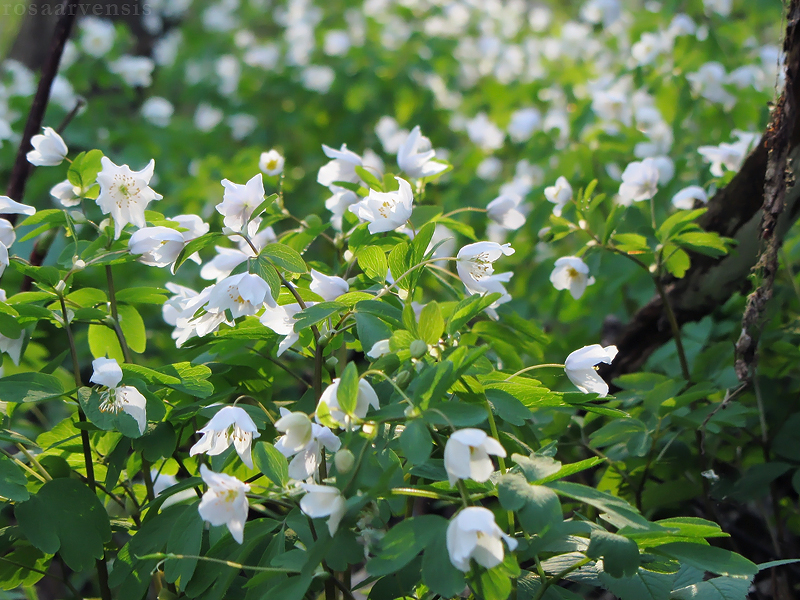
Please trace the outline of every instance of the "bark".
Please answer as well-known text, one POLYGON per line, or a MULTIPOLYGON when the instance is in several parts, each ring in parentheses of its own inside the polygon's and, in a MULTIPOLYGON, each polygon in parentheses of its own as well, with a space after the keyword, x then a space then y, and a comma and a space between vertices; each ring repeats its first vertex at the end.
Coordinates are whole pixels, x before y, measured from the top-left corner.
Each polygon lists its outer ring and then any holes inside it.
MULTIPOLYGON (((787 85, 766 132, 734 178, 707 203, 708 210, 698 222, 705 229, 736 240, 738 245, 726 256, 716 259, 699 255, 692 255, 692 266, 682 280, 666 276, 663 281, 668 300, 680 325, 701 319, 711 313, 736 293, 749 291, 748 277, 762 254, 763 239, 773 238, 778 245, 800 214, 800 186, 789 186, 800 173, 800 123, 794 109, 800 102, 800 84, 795 76, 800 68, 800 34, 797 30, 800 17, 800 1, 793 0, 789 10, 785 42, 787 85), (783 154, 788 143, 784 170, 778 157, 773 157, 772 164, 777 165, 780 172, 770 174, 770 188, 766 189, 769 155, 768 149, 783 154), (765 192, 769 203, 769 218, 764 222, 765 192)), ((639 369, 653 352, 673 337, 661 298, 656 295, 644 306, 610 340, 620 351, 612 365, 601 365, 600 373, 608 381, 639 369)))

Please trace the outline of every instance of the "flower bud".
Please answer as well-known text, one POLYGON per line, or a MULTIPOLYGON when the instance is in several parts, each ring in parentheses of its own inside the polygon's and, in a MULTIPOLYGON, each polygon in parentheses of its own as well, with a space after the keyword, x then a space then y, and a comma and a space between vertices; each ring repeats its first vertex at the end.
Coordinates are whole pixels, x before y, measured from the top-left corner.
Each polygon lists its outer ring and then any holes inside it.
POLYGON ((338 472, 344 474, 349 472, 353 467, 355 460, 353 453, 349 450, 345 448, 335 453, 334 457, 334 461, 337 471, 338 472))
POLYGON ((85 269, 86 265, 85 261, 84 261, 76 256, 73 256, 72 260, 73 264, 73 270, 75 271, 79 271, 85 269))
POLYGON ((423 357, 427 352, 427 344, 422 340, 417 339, 412 342, 410 346, 410 352, 412 357, 418 359, 423 357))
POLYGON ((333 372, 336 368, 338 364, 338 360, 335 356, 331 356, 325 361, 325 365, 329 372, 333 372))
POLYGON ((325 332, 321 334, 320 335, 318 341, 320 347, 324 347, 329 343, 330 339, 330 332, 325 332))
POLYGON ((408 386, 411 380, 411 375, 409 371, 401 371, 398 375, 395 381, 400 389, 405 390, 408 386))
POLYGON ((59 295, 64 293, 65 289, 66 289, 66 285, 65 281, 61 280, 56 284, 55 289, 55 290, 59 295))

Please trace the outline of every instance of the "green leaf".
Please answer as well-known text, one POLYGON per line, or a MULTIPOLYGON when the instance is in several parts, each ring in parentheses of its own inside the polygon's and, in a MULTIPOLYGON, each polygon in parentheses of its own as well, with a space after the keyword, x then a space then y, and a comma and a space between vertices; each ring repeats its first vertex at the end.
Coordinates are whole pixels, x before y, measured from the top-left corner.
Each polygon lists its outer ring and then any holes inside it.
POLYGON ((100 410, 101 399, 99 394, 93 389, 87 387, 83 387, 78 390, 78 397, 81 407, 90 423, 105 431, 110 431, 115 430, 130 438, 140 438, 142 434, 139 429, 137 421, 130 415, 122 411, 116 413, 112 411, 105 412, 100 410))
POLYGON ((389 254, 388 259, 389 267, 397 286, 401 289, 408 290, 411 286, 411 278, 407 273, 412 266, 411 259, 412 249, 411 244, 404 242, 396 245, 389 254))
POLYGON ((718 577, 672 591, 670 597, 675 600, 747 600, 750 586, 750 579, 737 578, 731 577, 718 577))
POLYGON ((275 265, 293 273, 306 273, 308 269, 301 255, 294 249, 286 245, 278 243, 270 243, 263 248, 259 256, 269 258, 275 265))
POLYGON ((616 578, 605 572, 599 573, 599 578, 604 587, 621 600, 668 600, 675 580, 675 574, 652 571, 640 567, 634 576, 628 577, 616 578))
POLYGON ((172 267, 171 268, 173 275, 183 263, 191 256, 195 253, 213 244, 218 240, 225 237, 224 235, 218 232, 209 232, 198 237, 188 242, 179 254, 172 267))
POLYGON ((117 301, 132 304, 152 304, 163 305, 168 299, 169 291, 163 288, 149 287, 133 287, 116 291, 116 297, 117 301))
POLYGON ((664 245, 663 255, 666 257, 664 264, 669 273, 678 278, 683 278, 691 263, 689 255, 683 250, 671 244, 664 245))
POLYGON ((466 584, 464 574, 454 566, 450 560, 448 551, 446 547, 446 522, 435 524, 439 531, 433 535, 430 541, 425 547, 422 563, 422 579, 431 591, 445 598, 457 597, 464 589, 466 584))
POLYGON ((16 505, 14 511, 19 526, 24 535, 35 547, 49 554, 59 553, 69 567, 78 572, 92 569, 96 560, 104 557, 103 543, 111 541, 111 530, 105 509, 96 496, 84 483, 68 478, 58 478, 44 484, 35 495, 26 501, 16 505))
POLYGON ((688 226, 695 227, 694 221, 705 213, 708 210, 704 208, 693 210, 682 210, 675 213, 665 220, 658 229, 656 236, 662 243, 666 243, 672 238, 674 234, 682 230, 688 226))
POLYGON ((637 254, 650 252, 650 248, 646 238, 642 235, 630 233, 624 233, 620 234, 615 234, 611 237, 614 244, 618 249, 629 254, 637 254))
POLYGON ((64 395, 67 391, 57 377, 43 373, 33 372, 15 374, 0 378, 0 401, 12 403, 35 402, 57 399, 64 395))
POLYGON ((436 426, 444 426, 467 427, 477 425, 487 419, 487 414, 484 408, 481 406, 457 402, 439 402, 422 414, 426 422, 436 426))
POLYGON ((388 262, 384 250, 377 246, 365 246, 358 251, 357 257, 358 265, 370 280, 385 282, 388 269, 388 262))
POLYGON ((447 333, 453 335, 458 331, 469 321, 500 298, 501 294, 497 293, 482 295, 472 295, 459 302, 456 306, 447 324, 447 333))
POLYGON ((424 306, 420 314, 418 328, 418 333, 422 340, 430 345, 438 343, 444 331, 444 321, 439 306, 436 302, 431 302, 424 306))
POLYGON ((279 297, 281 290, 281 281, 274 265, 269 260, 264 257, 259 256, 252 262, 252 271, 263 279, 268 283, 273 299, 277 299, 279 297))
POLYGON ((590 448, 600 448, 623 443, 631 455, 642 457, 647 455, 652 444, 652 440, 648 432, 647 427, 641 420, 630 418, 622 418, 611 422, 594 432, 590 436, 590 448))
POLYGON ((380 192, 384 191, 383 182, 374 174, 369 170, 361 166, 355 166, 355 172, 363 182, 367 184, 370 188, 380 192))
POLYGON ((561 468, 561 463, 551 457, 535 454, 528 457, 518 454, 512 454, 511 459, 519 465, 526 479, 530 483, 539 482, 558 472, 561 468))
POLYGON ((592 458, 562 466, 558 471, 533 482, 532 483, 544 484, 561 479, 591 468, 603 462, 604 458, 593 457, 592 458))
POLYGON ((541 534, 554 525, 560 524, 563 520, 561 505, 557 496, 550 488, 530 484, 520 475, 511 473, 502 476, 498 488, 498 497, 502 506, 508 510, 514 510, 524 530, 531 534, 541 534))
POLYGON ((26 488, 27 481, 26 477, 21 468, 10 459, 3 455, 0 455, 0 496, 4 497, 16 502, 25 501, 31 496, 26 488))
POLYGON ((316 324, 338 313, 347 309, 346 305, 336 302, 327 301, 314 304, 295 314, 294 331, 299 332, 304 329, 316 324))
POLYGON ((164 382, 168 387, 188 394, 200 398, 205 398, 211 395, 214 391, 214 386, 207 380, 211 375, 211 369, 205 365, 194 365, 188 362, 181 362, 159 368, 158 372, 170 377, 179 379, 181 383, 164 382))
POLYGON ((673 242, 682 247, 707 256, 716 257, 725 256, 728 252, 728 248, 725 242, 727 238, 723 238, 714 232, 698 231, 682 233, 673 238, 673 242))
POLYGON ((675 542, 655 547, 652 552, 663 555, 698 569, 725 576, 750 578, 758 572, 758 567, 753 563, 740 555, 724 549, 712 546, 683 542, 675 542))
POLYGON ((407 564, 432 542, 435 537, 439 536, 443 537, 447 522, 441 517, 434 515, 424 515, 416 517, 408 518, 393 526, 380 541, 380 548, 375 557, 368 561, 366 567, 369 574, 374 576, 387 575, 396 572, 407 564))
POLYGON ((416 465, 425 463, 430 456, 432 449, 432 440, 431 435, 425 423, 418 418, 407 423, 400 437, 400 445, 406 458, 411 464, 416 465))
MULTIPOLYGON (((196 555, 200 553, 204 527, 204 522, 197 509, 197 502, 188 506, 175 521, 166 546, 166 552, 184 555, 196 555)), ((174 583, 180 579, 178 589, 185 589, 194 574, 198 559, 189 559, 173 560, 167 559, 164 565, 164 575, 167 583, 174 583)))
POLYGON ((358 401, 359 387, 360 380, 357 368, 354 362, 348 363, 343 372, 337 390, 337 399, 340 409, 346 414, 351 416, 355 414, 358 401))
POLYGON ((473 590, 478 598, 482 600, 507 600, 511 594, 512 586, 511 581, 507 573, 500 566, 485 570, 481 570, 477 576, 470 579, 470 586, 473 590))
POLYGON ((638 572, 640 561, 638 546, 635 542, 623 536, 598 529, 594 529, 591 534, 590 543, 586 551, 588 557, 596 559, 603 558, 604 571, 615 578, 626 577, 633 577, 638 572))
POLYGON ((88 328, 88 340, 91 353, 95 358, 107 357, 116 359, 120 364, 124 362, 124 356, 120 345, 113 329, 105 325, 90 324, 88 328))
POLYGON ((288 468, 288 463, 286 457, 271 444, 267 442, 259 442, 253 445, 253 458, 256 468, 273 483, 285 488, 289 481, 288 468))
POLYGON ((0 561, 0 588, 7 591, 22 587, 28 589, 45 576, 51 561, 52 556, 41 551, 31 545, 22 545, 3 555, 4 560, 0 561))
POLYGON ((522 426, 525 421, 530 419, 534 416, 533 412, 512 395, 500 390, 491 389, 486 391, 486 396, 492 407, 494 412, 503 420, 513 425, 522 426))
POLYGON ((662 530, 663 528, 647 521, 636 509, 623 499, 581 484, 570 482, 559 481, 546 484, 559 494, 590 505, 613 517, 616 525, 620 526, 627 525, 633 529, 662 530))
POLYGON ((132 305, 120 305, 118 308, 119 324, 128 346, 133 352, 140 353, 145 352, 146 346, 146 331, 143 319, 132 305))
POLYGON ((380 300, 362 300, 355 305, 356 312, 371 314, 379 318, 383 321, 397 328, 403 328, 402 319, 402 311, 388 303, 380 300))
POLYGON ((357 312, 354 316, 356 323, 357 333, 364 352, 369 352, 375 343, 379 341, 389 339, 392 334, 391 329, 380 319, 370 314, 357 312))

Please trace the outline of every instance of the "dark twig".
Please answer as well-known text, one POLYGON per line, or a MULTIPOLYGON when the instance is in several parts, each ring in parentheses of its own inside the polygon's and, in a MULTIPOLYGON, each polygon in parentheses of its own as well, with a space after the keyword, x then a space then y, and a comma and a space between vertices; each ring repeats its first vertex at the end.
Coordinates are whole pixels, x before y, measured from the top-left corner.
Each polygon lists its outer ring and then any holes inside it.
MULTIPOLYGON (((32 166, 27 159, 27 154, 32 148, 31 139, 41 128, 48 103, 53 82, 56 76, 65 44, 70 35, 77 14, 78 0, 64 0, 62 7, 62 14, 56 25, 49 53, 43 65, 37 90, 30 109, 8 185, 6 195, 17 201, 23 201, 26 184, 32 170, 32 166)), ((16 221, 16 215, 11 214, 6 217, 13 225, 16 221)))

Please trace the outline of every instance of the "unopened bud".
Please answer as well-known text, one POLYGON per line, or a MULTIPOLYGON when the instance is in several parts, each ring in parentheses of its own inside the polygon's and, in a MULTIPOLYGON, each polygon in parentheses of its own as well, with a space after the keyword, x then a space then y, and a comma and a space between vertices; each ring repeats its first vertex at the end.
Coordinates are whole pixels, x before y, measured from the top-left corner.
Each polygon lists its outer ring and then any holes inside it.
POLYGON ((73 270, 78 271, 85 269, 86 265, 85 261, 84 261, 76 256, 74 256, 72 260, 73 262, 73 270))
POLYGON ((400 389, 405 390, 408 386, 411 379, 411 375, 409 371, 403 371, 398 374, 395 381, 397 385, 400 389))
POLYGON ((324 347, 325 346, 329 343, 330 339, 330 332, 325 332, 321 334, 320 335, 318 341, 320 347, 324 347))
POLYGON ((57 283, 55 287, 55 291, 59 294, 63 294, 66 289, 66 285, 65 281, 62 280, 57 283))
POLYGON ((427 352, 427 344, 422 340, 417 339, 412 342, 410 346, 410 352, 412 357, 418 359, 423 357, 427 352))
POLYGON ((335 453, 334 460, 335 465, 338 472, 344 474, 349 472, 353 467, 355 460, 353 453, 348 449, 344 448, 335 453))
POLYGON ((333 372, 336 368, 338 364, 338 360, 336 357, 332 356, 326 360, 325 365, 328 370, 328 371, 333 372))

